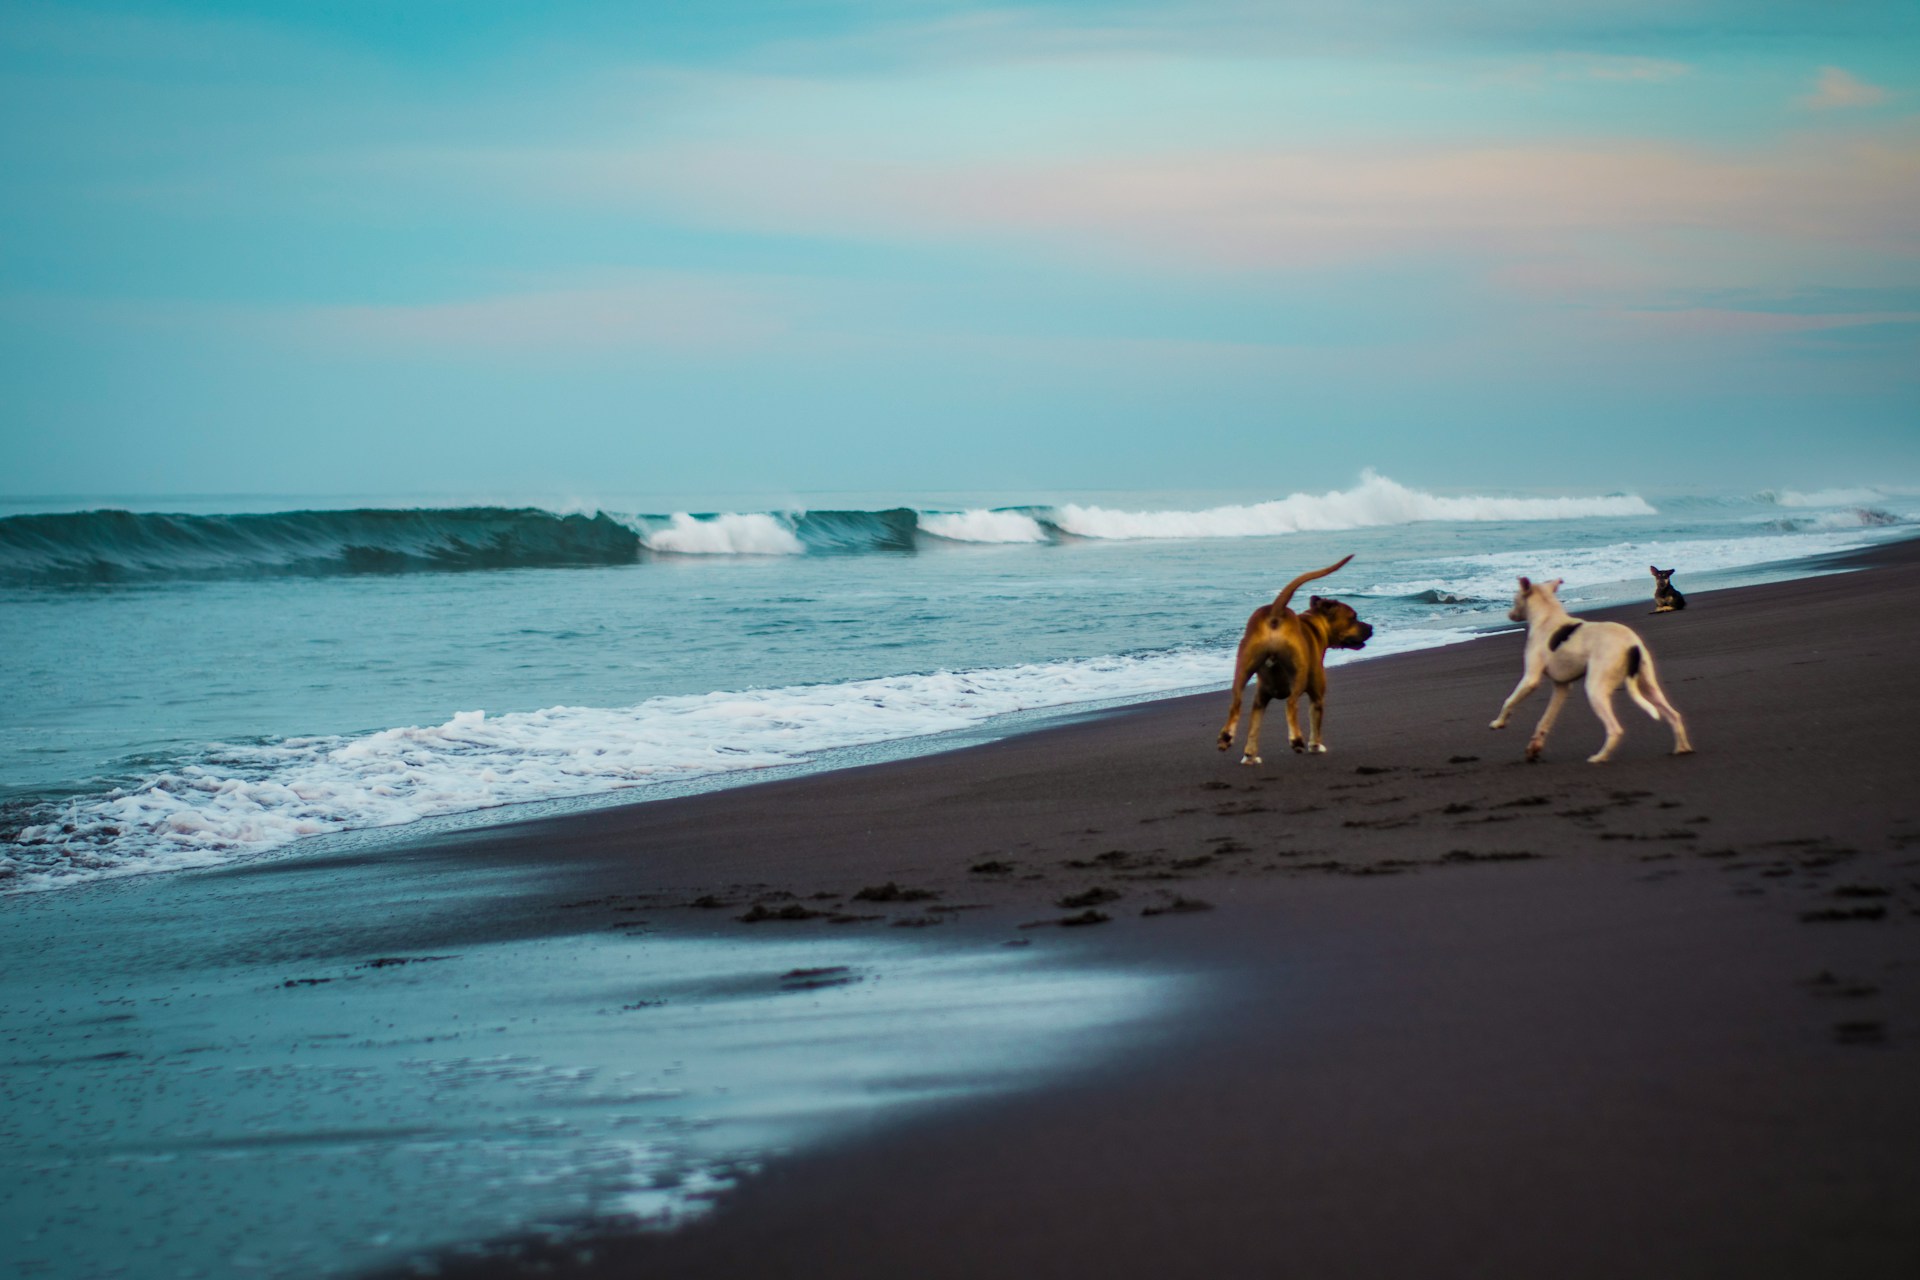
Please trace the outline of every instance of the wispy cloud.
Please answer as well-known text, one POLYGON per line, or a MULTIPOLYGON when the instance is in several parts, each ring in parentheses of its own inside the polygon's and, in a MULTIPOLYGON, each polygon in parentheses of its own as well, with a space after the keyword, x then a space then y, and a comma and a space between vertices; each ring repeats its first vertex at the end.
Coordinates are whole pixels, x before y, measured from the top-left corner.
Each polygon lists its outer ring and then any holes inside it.
POLYGON ((1568 52, 1507 64, 1486 78, 1492 82, 1537 87, 1557 82, 1661 83, 1677 80, 1691 74, 1694 69, 1691 64, 1671 59, 1637 56, 1568 52))
POLYGON ((1687 308, 1675 310, 1637 311, 1632 313, 1640 322, 1656 330, 1675 334, 1727 336, 1737 337, 1812 333, 1896 324, 1911 325, 1920 321, 1920 312, 1891 312, 1819 315, 1764 311, 1705 308, 1687 308))
POLYGON ((304 351, 408 361, 421 358, 476 359, 510 363, 516 359, 589 358, 655 353, 680 358, 735 354, 763 349, 794 331, 806 308, 799 288, 786 282, 739 277, 609 271, 592 284, 539 280, 468 296, 410 303, 337 305, 214 302, 157 298, 131 300, 0 293, 0 321, 75 331, 114 331, 147 336, 188 334, 223 342, 242 336, 304 351))
POLYGON ((766 291, 728 282, 669 276, 591 287, 548 288, 421 304, 308 307, 282 313, 282 329, 306 339, 413 357, 424 354, 511 356, 561 354, 591 355, 652 350, 690 354, 761 346, 782 336, 791 327, 790 309, 766 291))
POLYGON ((1865 81, 1840 67, 1829 66, 1821 68, 1813 90, 1799 99, 1799 105, 1812 110, 1828 110, 1876 106, 1888 100, 1891 95, 1885 88, 1865 81))
MULTIPOLYGON (((440 170, 494 194, 537 193, 535 199, 604 207, 747 231, 903 242, 1029 240, 1055 251, 1131 260, 1140 265, 1257 269, 1308 267, 1435 250, 1533 262, 1581 250, 1590 237, 1713 232, 1920 256, 1920 139, 1909 132, 1794 138, 1763 150, 1722 151, 1634 141, 1551 145, 1303 147, 1098 157, 1055 163, 901 163, 828 150, 804 155, 750 147, 466 153, 445 158, 440 170)), ((433 156, 408 161, 417 173, 436 167, 433 156)))

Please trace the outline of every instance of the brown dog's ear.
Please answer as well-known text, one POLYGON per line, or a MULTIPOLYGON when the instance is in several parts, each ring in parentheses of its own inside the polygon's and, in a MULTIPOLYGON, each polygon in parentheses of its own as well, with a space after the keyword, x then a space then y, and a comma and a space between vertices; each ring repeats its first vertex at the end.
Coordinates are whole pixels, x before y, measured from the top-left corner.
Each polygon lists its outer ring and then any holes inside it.
POLYGON ((1656 567, 1650 566, 1650 573, 1657 578, 1660 576, 1660 571, 1656 567))
POLYGON ((1310 609, 1318 609, 1322 603, 1322 597, 1315 595, 1310 597, 1309 606, 1310 609))

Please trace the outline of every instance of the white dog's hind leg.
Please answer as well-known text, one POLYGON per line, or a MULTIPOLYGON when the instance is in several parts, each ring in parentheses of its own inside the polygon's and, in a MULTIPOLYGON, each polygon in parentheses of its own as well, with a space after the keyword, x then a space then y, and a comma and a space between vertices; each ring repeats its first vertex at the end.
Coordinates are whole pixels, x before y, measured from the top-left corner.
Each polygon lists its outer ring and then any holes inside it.
POLYGON ((1626 690, 1632 701, 1657 722, 1662 719, 1662 710, 1648 698, 1643 690, 1642 680, 1640 676, 1629 676, 1625 682, 1626 690))
POLYGON ((1549 734, 1563 707, 1569 692, 1569 685, 1556 683, 1550 695, 1549 702, 1526 748, 1526 760, 1535 762, 1543 752, 1549 734))
POLYGON ((1673 730, 1675 741, 1673 754, 1687 754, 1693 751, 1682 717, 1666 697, 1658 681, 1649 658, 1635 682, 1643 688, 1647 696, 1664 716, 1673 730))
POLYGON ((1600 750, 1588 758, 1589 763, 1597 764, 1609 761, 1625 734, 1611 703, 1615 687, 1613 680, 1602 674, 1598 668, 1590 668, 1586 682, 1586 690, 1590 704, 1605 728, 1606 738, 1600 750))

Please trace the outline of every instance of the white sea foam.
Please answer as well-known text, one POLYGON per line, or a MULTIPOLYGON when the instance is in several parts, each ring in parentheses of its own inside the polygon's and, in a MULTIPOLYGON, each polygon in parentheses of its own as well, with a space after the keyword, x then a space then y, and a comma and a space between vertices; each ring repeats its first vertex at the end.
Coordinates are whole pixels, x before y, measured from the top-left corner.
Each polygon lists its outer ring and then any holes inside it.
POLYGON ((977 509, 958 513, 921 512, 917 514, 918 527, 924 532, 936 537, 958 542, 1012 544, 1045 542, 1049 537, 1041 524, 1029 515, 1015 511, 977 509))
MULTIPOLYGON (((224 747, 129 788, 70 802, 56 820, 25 828, 0 857, 13 891, 56 887, 82 879, 216 864, 315 834, 403 824, 427 817, 805 762, 816 753, 973 727, 1005 713, 1086 703, 1131 700, 1226 682, 1231 650, 1193 649, 968 671, 896 676, 843 683, 656 698, 627 708, 556 707, 494 716, 469 710, 437 726, 396 728, 357 737, 292 738, 262 746, 224 747)), ((1369 647, 1370 654, 1424 647, 1462 637, 1442 632, 1408 630, 1369 647)))
POLYGON ((1654 514, 1654 510, 1638 496, 1523 498, 1483 496, 1444 497, 1409 488, 1369 470, 1355 488, 1316 495, 1299 493, 1274 501, 1193 511, 1122 511, 1068 504, 1057 508, 1058 527, 1077 536, 1105 539, 1178 539, 1250 537, 1392 525, 1426 521, 1525 521, 1654 514))
POLYGON ((1834 553, 1871 544, 1877 539, 1862 536, 1858 524, 1850 532, 1769 534, 1747 537, 1690 540, 1646 539, 1582 548, 1546 548, 1471 555, 1420 562, 1403 562, 1403 567, 1428 566, 1432 573, 1373 582, 1364 589, 1371 596, 1407 596, 1425 592, 1442 592, 1459 601, 1503 601, 1512 597, 1518 576, 1567 579, 1561 594, 1576 597, 1581 590, 1637 577, 1653 564, 1677 568, 1682 588, 1686 575, 1834 553))
POLYGON ((806 548, 794 531, 774 515, 763 513, 731 513, 702 518, 685 513, 674 513, 665 527, 646 521, 631 522, 644 545, 654 551, 684 554, 724 555, 800 555, 806 548))
POLYGON ((1793 518, 1782 523, 1793 529, 1854 529, 1895 525, 1903 522, 1902 517, 1881 507, 1867 507, 1863 506, 1816 511, 1805 517, 1793 518))
POLYGON ((1813 508, 1870 505, 1884 501, 1889 495, 1880 489, 1869 487, 1837 488, 1806 492, 1787 490, 1762 494, 1762 500, 1769 499, 1781 506, 1801 508, 1813 508))
POLYGON ((835 684, 658 698, 621 710, 562 706, 494 717, 470 710, 436 726, 396 728, 363 736, 288 739, 266 746, 224 748, 130 788, 72 802, 58 821, 27 827, 0 860, 17 872, 15 887, 38 888, 88 876, 204 865, 320 833, 406 823, 423 817, 805 761, 814 752, 959 729, 1017 710, 1158 693, 1215 681, 1227 659, 1219 653, 1186 651, 1142 657, 1118 657, 967 672, 942 672, 835 684))

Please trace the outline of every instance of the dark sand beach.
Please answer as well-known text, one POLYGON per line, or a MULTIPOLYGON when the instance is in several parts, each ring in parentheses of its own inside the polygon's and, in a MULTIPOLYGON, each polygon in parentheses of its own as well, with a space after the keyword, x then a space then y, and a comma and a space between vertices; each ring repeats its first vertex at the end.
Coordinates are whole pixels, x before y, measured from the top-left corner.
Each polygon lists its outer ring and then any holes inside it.
MULTIPOLYGON (((1519 674, 1517 633, 1334 671, 1324 757, 1293 756, 1273 723, 1262 767, 1213 750, 1226 693, 1166 700, 938 755, 343 853, 311 853, 26 902, 14 926, 131 950, 101 972, 171 985, 120 1001, 152 1022, 231 972, 229 1026, 283 1023, 324 998, 331 1031, 290 1033, 284 1057, 320 1065, 349 1032, 396 1063, 482 1044, 469 1006, 534 963, 553 1011, 625 963, 644 988, 644 958, 590 948, 678 938, 767 951, 776 970, 812 941, 965 950, 1020 958, 961 1019, 925 1009, 892 1026, 958 1075, 991 1074, 993 1008, 1056 971, 1179 977, 1123 1035, 1072 1020, 1072 993, 1034 1008, 1062 1029, 1048 1067, 1005 1086, 832 1127, 755 1162, 687 1226, 516 1239, 475 1228, 467 1248, 407 1258, 388 1274, 640 1276, 1909 1276, 1920 1272, 1920 751, 1914 739, 1920 540, 1852 557, 1846 573, 1693 595, 1686 613, 1651 617, 1643 605, 1605 612, 1642 630, 1699 750, 1676 759, 1668 732, 1620 699, 1628 739, 1613 764, 1586 765, 1601 731, 1576 697, 1540 764, 1521 760, 1543 693, 1498 734, 1486 726, 1519 674)), ((59 1022, 74 1062, 105 1058, 100 1089, 144 1101, 215 1021, 174 1042, 122 1026, 59 1022)), ((337 1142, 395 1123, 368 1099, 372 1068, 328 1085, 337 1142)), ((624 1029, 673 1002, 596 996, 624 1029)), ((807 1035, 806 1005, 760 1052, 777 1073, 784 1035, 807 1035)), ((221 1042, 240 1070, 263 1051, 251 1032, 221 1042)), ((394 1186, 394 1213, 432 1187, 394 1186)), ((296 1107, 276 1093, 260 1115, 296 1107)))
POLYGON ((1856 556, 1844 574, 1696 595, 1686 613, 1647 617, 1644 605, 1600 613, 1640 627, 1699 750, 1675 759, 1668 732, 1625 705, 1629 737, 1615 763, 1587 766, 1600 729, 1576 697, 1541 764, 1520 759, 1543 694, 1499 734, 1485 726, 1519 674, 1517 634, 1337 670, 1323 758, 1273 751, 1249 769, 1212 750, 1225 694, 1161 702, 950 754, 450 838, 411 854, 460 872, 537 863, 547 896, 496 901, 463 929, 605 929, 636 904, 656 927, 777 932, 932 925, 1105 961, 1203 974, 1197 995, 1165 1013, 1146 1045, 1116 1060, 1090 1060, 1051 1086, 939 1112, 768 1164, 693 1226, 447 1265, 453 1275, 1228 1276, 1909 1276, 1920 1271, 1920 751, 1914 735, 1920 541, 1856 556))

